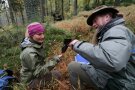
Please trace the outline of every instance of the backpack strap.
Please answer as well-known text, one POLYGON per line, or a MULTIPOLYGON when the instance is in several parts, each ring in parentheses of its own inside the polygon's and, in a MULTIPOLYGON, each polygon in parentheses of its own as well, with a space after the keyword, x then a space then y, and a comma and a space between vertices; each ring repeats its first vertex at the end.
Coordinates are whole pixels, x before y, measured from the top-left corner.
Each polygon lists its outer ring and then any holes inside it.
POLYGON ((13 72, 14 71, 10 70, 6 69, 8 70, 0 70, 0 78, 2 78, 6 76, 11 76, 12 78, 13 72))
POLYGON ((3 74, 5 71, 6 70, 0 70, 0 74, 3 74))
POLYGON ((4 70, 0 70, 0 78, 2 78, 7 75, 6 71, 4 70))
POLYGON ((16 79, 12 76, 5 76, 0 79, 7 81, 6 80, 12 79, 16 79))

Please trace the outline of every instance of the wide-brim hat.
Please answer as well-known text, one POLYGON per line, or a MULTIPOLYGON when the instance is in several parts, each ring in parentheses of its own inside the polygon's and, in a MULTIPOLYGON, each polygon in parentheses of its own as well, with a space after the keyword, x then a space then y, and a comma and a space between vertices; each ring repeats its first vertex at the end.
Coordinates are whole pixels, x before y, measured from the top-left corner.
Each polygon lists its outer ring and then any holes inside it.
POLYGON ((88 16, 87 23, 88 25, 92 26, 93 22, 93 21, 97 15, 102 15, 108 13, 116 14, 120 12, 119 11, 113 7, 111 6, 107 6, 103 5, 103 6, 98 7, 95 9, 93 11, 89 17, 88 16))

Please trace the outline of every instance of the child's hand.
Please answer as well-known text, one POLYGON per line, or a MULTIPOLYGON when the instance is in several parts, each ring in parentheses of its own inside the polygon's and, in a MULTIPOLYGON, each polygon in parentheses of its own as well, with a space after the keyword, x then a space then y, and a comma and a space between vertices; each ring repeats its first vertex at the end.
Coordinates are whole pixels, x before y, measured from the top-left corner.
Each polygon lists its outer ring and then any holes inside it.
POLYGON ((60 59, 62 56, 62 54, 58 55, 56 55, 52 58, 57 62, 60 62, 62 60, 60 59))
POLYGON ((59 57, 60 58, 61 58, 63 54, 61 54, 57 56, 59 57))

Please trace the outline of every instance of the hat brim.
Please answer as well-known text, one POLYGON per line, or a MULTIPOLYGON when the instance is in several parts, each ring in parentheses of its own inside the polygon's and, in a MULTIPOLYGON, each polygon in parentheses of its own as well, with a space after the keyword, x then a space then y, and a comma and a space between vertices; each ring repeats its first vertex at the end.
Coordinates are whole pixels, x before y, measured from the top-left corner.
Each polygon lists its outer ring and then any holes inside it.
POLYGON ((111 7, 109 8, 104 8, 100 10, 94 12, 89 16, 87 20, 87 24, 91 26, 93 25, 93 21, 97 15, 102 15, 106 13, 110 13, 115 14, 120 12, 116 9, 111 7))

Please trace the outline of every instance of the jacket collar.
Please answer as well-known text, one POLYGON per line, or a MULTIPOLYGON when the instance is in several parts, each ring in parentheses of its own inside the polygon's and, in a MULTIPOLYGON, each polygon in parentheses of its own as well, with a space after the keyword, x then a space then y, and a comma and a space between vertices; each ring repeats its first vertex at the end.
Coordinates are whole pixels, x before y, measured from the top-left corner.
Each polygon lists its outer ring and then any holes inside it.
POLYGON ((124 24, 125 20, 124 21, 123 17, 117 17, 113 19, 100 29, 97 34, 98 41, 100 41, 106 31, 107 31, 114 26, 122 24, 124 24))
POLYGON ((32 40, 29 39, 31 38, 25 38, 22 42, 20 46, 22 50, 26 48, 27 47, 42 48, 43 46, 43 44, 41 44, 37 43, 32 40))

